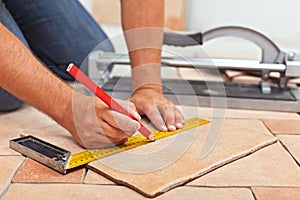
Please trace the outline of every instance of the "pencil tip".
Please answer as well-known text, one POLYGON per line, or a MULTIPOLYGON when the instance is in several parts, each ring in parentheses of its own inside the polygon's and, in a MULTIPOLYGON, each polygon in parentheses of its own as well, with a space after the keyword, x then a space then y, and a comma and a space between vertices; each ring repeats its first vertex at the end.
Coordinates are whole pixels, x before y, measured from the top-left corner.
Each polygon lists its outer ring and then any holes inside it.
POLYGON ((71 63, 70 63, 67 68, 67 69, 65 70, 69 72, 73 66, 75 64, 71 63))
POLYGON ((155 140, 155 138, 153 134, 152 133, 149 137, 149 140, 152 142, 156 141, 155 140))

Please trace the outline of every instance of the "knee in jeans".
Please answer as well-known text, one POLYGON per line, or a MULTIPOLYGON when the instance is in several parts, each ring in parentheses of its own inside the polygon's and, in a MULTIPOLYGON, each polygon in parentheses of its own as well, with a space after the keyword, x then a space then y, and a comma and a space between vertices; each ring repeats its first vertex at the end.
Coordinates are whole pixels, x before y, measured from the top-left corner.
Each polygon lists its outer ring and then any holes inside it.
POLYGON ((0 88, 0 112, 6 112, 15 110, 21 107, 21 106, 25 103, 14 96, 4 90, 0 88))

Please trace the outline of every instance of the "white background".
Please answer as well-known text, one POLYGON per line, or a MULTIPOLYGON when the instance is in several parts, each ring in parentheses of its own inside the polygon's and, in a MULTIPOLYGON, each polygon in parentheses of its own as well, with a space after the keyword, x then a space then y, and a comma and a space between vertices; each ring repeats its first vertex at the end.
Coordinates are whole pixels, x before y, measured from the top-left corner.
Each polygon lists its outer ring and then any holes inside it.
MULTIPOLYGON (((289 51, 294 51, 298 54, 300 54, 300 0, 225 0, 188 0, 186 24, 186 30, 191 31, 201 31, 203 32, 209 29, 226 25, 238 25, 255 29, 270 37, 282 50, 289 51)), ((260 51, 256 46, 248 42, 234 38, 223 38, 209 42, 204 45, 204 48, 209 56, 216 57, 227 57, 253 59, 260 59, 260 51)), ((110 24, 102 24, 102 26, 108 35, 114 35, 121 32, 121 28, 110 24)), ((80 0, 89 11, 91 10, 93 0, 80 0)), ((197 56, 197 49, 191 48, 192 49, 187 51, 193 56, 197 56)), ((181 52, 186 50, 178 49, 181 52)))
POLYGON ((300 51, 300 0, 189 0, 187 15, 186 28, 189 30, 199 30, 204 31, 211 28, 224 25, 239 25, 251 27, 264 33, 271 37, 278 45, 289 50, 293 50, 300 51))

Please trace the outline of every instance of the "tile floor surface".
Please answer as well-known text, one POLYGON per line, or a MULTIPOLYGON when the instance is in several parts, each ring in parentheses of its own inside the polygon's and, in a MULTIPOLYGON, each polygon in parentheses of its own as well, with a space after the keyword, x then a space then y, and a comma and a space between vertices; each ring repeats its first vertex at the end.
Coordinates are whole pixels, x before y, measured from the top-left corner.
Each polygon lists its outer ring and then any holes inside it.
MULTIPOLYGON (((177 174, 183 174, 186 179, 185 184, 180 185, 154 198, 155 199, 219 199, 264 200, 269 199, 280 200, 284 199, 295 200, 300 200, 300 134, 299 130, 300 124, 300 115, 296 113, 289 113, 227 109, 224 115, 226 119, 226 125, 213 152, 211 156, 215 158, 221 155, 234 155, 235 159, 211 169, 194 180, 187 180, 188 176, 184 175, 189 169, 194 167, 198 170, 201 166, 194 165, 193 161, 189 161, 176 167, 172 164, 161 171, 167 172, 168 168, 177 174), (235 146, 238 142, 246 146, 249 154, 239 157, 235 157, 241 153, 248 152, 243 150, 235 152, 239 147, 235 146), (260 145, 255 151, 250 151, 254 144, 260 145), (233 134, 234 138, 226 138, 226 134, 233 134)), ((127 179, 118 175, 108 176, 113 170, 93 169, 93 164, 88 167, 70 172, 66 175, 62 175, 30 159, 23 156, 9 148, 8 141, 21 135, 31 134, 69 150, 75 153, 83 150, 73 142, 69 133, 45 115, 26 104, 22 109, 8 113, 0 113, 0 131, 1 135, 0 146, 0 199, 10 200, 21 199, 52 199, 132 199, 149 199, 140 193, 126 186, 131 181, 135 182, 138 190, 145 185, 145 180, 153 189, 154 179, 145 179, 135 180, 134 174, 127 179), (112 181, 115 177, 119 178, 118 184, 112 181)), ((186 107, 182 109, 186 113, 198 113, 199 117, 211 120, 220 120, 221 116, 213 116, 211 108, 198 108, 186 107)), ((164 185, 174 187, 174 174, 170 173, 165 173, 160 176, 165 180, 164 185)), ((191 150, 187 149, 184 155, 174 162, 179 163, 181 159, 192 158, 191 150)), ((222 159, 208 160, 214 164, 229 157, 222 157, 222 159)), ((162 150, 169 143, 165 141, 160 143, 162 150)), ((136 149, 132 152, 142 154, 141 150, 136 149)), ((207 129, 206 126, 199 129, 207 129)), ((151 150, 151 146, 145 149, 151 150)), ((141 177, 138 173, 136 177, 141 177)))
MULTIPOLYGON (((295 121, 300 120, 300 116, 295 113, 277 113, 265 111, 248 111, 227 109, 226 114, 227 132, 232 133, 237 137, 240 131, 235 131, 244 124, 248 124, 254 137, 242 137, 244 144, 252 144, 254 138, 267 134, 267 138, 276 139, 271 145, 266 146, 247 156, 236 160, 183 185, 177 187, 153 199, 247 199, 251 200, 278 199, 299 199, 300 195, 299 140, 300 135, 298 126, 295 121), (289 127, 273 126, 273 120, 289 127), (289 126, 289 119, 294 126, 289 126)), ((9 113, 0 113, 0 129, 3 139, 0 143, 0 191, 1 199, 148 199, 144 196, 124 185, 118 184, 87 168, 84 168, 62 175, 30 159, 26 158, 9 148, 8 141, 21 135, 32 134, 63 147, 67 144, 71 151, 75 152, 81 149, 74 143, 68 133, 46 116, 26 104, 21 110, 9 113), (18 120, 17 125, 14 120, 18 120)), ((234 142, 224 146, 216 147, 217 152, 230 152, 233 148, 234 142)), ((201 117, 211 119, 210 110, 206 108, 199 108, 202 113, 201 117)), ((179 168, 174 168, 178 174, 186 172, 183 167, 179 168)), ((172 174, 164 180, 170 183, 174 180, 172 174)), ((145 181, 141 180, 136 183, 142 183, 145 181)), ((146 184, 153 180, 149 179, 146 184)), ((185 108, 189 110, 194 108, 185 108)))

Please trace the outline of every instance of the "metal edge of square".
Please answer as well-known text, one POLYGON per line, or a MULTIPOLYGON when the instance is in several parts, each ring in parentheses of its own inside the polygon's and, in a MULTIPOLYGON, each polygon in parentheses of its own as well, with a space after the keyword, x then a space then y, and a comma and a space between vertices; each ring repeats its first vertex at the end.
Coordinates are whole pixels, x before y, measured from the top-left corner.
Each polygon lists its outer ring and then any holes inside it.
POLYGON ((52 144, 46 142, 30 135, 24 137, 13 139, 9 141, 10 147, 12 149, 28 157, 57 171, 63 174, 66 174, 68 165, 71 157, 71 152, 67 150, 63 149, 52 144), (63 152, 64 150, 64 155, 63 157, 59 156, 57 156, 62 158, 58 160, 52 159, 49 157, 26 146, 21 144, 23 142, 28 140, 31 140, 31 142, 35 142, 39 144, 40 145, 44 145, 45 147, 54 149, 57 151, 63 152))

